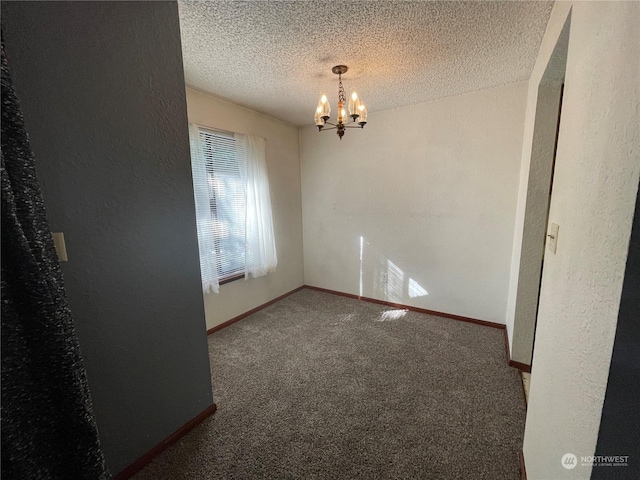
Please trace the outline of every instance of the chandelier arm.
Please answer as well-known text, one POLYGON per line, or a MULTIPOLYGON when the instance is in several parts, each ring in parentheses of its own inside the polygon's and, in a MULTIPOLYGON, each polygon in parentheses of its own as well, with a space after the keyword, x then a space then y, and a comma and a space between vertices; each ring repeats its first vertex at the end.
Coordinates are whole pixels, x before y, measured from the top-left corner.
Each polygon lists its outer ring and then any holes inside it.
POLYGON ((364 127, 362 126, 346 125, 345 124, 344 128, 355 128, 360 129, 364 127))
MULTIPOLYGON (((337 125, 339 124, 335 124, 327 121, 326 120, 325 125, 331 125, 335 127, 339 126, 337 125)), ((355 123, 356 122, 350 121, 348 122, 343 122, 342 125, 345 126, 355 123)))
POLYGON ((332 130, 337 128, 337 126, 332 126, 334 127, 327 128, 323 128, 321 131, 321 132, 324 131, 332 130))

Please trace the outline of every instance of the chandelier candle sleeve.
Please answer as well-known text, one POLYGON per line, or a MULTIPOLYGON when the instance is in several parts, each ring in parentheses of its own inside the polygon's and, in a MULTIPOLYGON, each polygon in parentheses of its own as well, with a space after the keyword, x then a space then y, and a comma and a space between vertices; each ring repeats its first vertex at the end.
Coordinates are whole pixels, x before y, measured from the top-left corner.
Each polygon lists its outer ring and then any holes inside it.
POLYGON ((314 118, 315 124, 320 130, 324 125, 324 121, 322 117, 323 106, 319 105, 316 110, 316 112, 314 118))
POLYGON ((352 91, 351 95, 350 96, 348 107, 349 111, 349 115, 353 118, 354 122, 359 115, 359 113, 358 108, 361 102, 360 101, 356 92, 357 91, 352 91))
POLYGON ((314 116, 314 121, 319 131, 335 129, 341 141, 347 128, 363 128, 367 121, 367 110, 365 104, 356 92, 352 91, 348 99, 347 99, 342 82, 342 75, 348 71, 348 67, 344 65, 338 65, 332 68, 332 72, 338 76, 338 90, 337 123, 329 123, 331 109, 327 96, 323 93, 317 106, 314 116))
POLYGON ((321 96, 318 106, 319 107, 321 108, 321 115, 322 119, 326 122, 330 117, 331 109, 330 104, 326 95, 323 93, 321 96))
POLYGON ((358 107, 359 114, 358 119, 358 124, 362 126, 363 128, 367 121, 367 109, 366 107, 362 102, 358 107))

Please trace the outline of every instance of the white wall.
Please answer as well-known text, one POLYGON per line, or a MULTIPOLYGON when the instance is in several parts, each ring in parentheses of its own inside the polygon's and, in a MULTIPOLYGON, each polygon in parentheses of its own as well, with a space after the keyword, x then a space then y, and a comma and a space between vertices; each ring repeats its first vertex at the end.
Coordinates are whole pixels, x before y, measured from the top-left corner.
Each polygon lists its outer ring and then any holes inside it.
POLYGON ((205 309, 207 328, 211 328, 303 285, 302 227, 301 210, 301 190, 298 128, 290 124, 193 89, 187 88, 187 101, 189 122, 233 132, 260 136, 267 139, 267 165, 271 192, 278 263, 277 270, 263 277, 236 281, 221 285, 219 294, 205 294, 205 309))
POLYGON ((317 132, 314 125, 300 129, 302 175, 305 280, 306 284, 442 312, 502 323, 505 319, 526 101, 527 83, 523 82, 372 114, 364 130, 348 130, 340 143, 335 132, 317 132), (390 274, 388 284, 380 283, 382 272, 390 274))
MULTIPOLYGON (((590 479, 591 466, 563 469, 559 460, 567 451, 580 457, 594 454, 608 375, 640 169, 640 108, 640 4, 633 2, 556 2, 530 82, 523 152, 531 152, 537 88, 558 37, 571 8, 571 22, 564 97, 549 222, 560 224, 557 255, 546 255, 541 291, 526 428, 523 446, 528 479, 590 479)), ((522 168, 528 171, 530 156, 524 155, 522 168)))

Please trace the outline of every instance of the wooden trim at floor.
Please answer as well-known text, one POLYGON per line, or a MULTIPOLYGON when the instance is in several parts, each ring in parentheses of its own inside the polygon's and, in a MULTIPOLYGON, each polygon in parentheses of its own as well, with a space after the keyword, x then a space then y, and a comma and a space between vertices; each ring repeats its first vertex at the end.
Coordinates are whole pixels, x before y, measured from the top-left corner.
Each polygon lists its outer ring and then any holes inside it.
POLYGON ((521 477, 520 475, 521 480, 527 480, 526 468, 525 463, 524 457, 523 450, 520 450, 519 453, 520 469, 521 477))
POLYGON ((305 286, 301 286, 293 290, 269 301, 261 305, 239 315, 219 325, 213 327, 207 330, 207 336, 222 329, 257 312, 262 309, 274 303, 279 301, 288 296, 306 287, 305 286))
POLYGON ((184 425, 160 443, 139 458, 119 473, 113 477, 116 480, 124 480, 128 479, 141 470, 153 460, 157 456, 180 439, 209 416, 214 414, 217 408, 215 403, 208 407, 202 412, 184 425))
POLYGON ((531 373, 531 365, 515 361, 510 358, 510 351, 508 339, 508 333, 505 327, 504 336, 505 334, 505 345, 508 365, 526 373, 531 373))
POLYGON ((522 371, 523 372, 527 373, 531 373, 531 365, 529 365, 515 361, 511 360, 509 360, 509 366, 513 367, 522 371))
POLYGON ((500 329, 506 329, 506 325, 493 322, 482 320, 441 312, 425 309, 380 300, 332 290, 308 285, 305 285, 305 288, 311 289, 323 292, 355 299, 368 302, 416 312, 431 315, 477 324, 500 329))
POLYGON ((505 351, 507 364, 509 364, 510 360, 510 349, 508 337, 508 331, 505 326, 504 335, 505 351))

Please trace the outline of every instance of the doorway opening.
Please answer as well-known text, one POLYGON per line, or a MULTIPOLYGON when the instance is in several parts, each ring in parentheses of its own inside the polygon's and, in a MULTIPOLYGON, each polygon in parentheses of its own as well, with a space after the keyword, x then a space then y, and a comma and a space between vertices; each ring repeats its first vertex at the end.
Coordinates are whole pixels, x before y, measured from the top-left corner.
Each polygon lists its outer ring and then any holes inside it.
POLYGON ((519 261, 519 267, 511 350, 511 359, 514 363, 532 367, 535 332, 543 268, 545 255, 553 255, 549 245, 557 239, 558 233, 551 232, 548 224, 553 186, 553 180, 558 142, 561 135, 561 116, 569 38, 570 20, 569 15, 562 30, 538 87, 538 92, 524 218, 521 254, 519 261))

